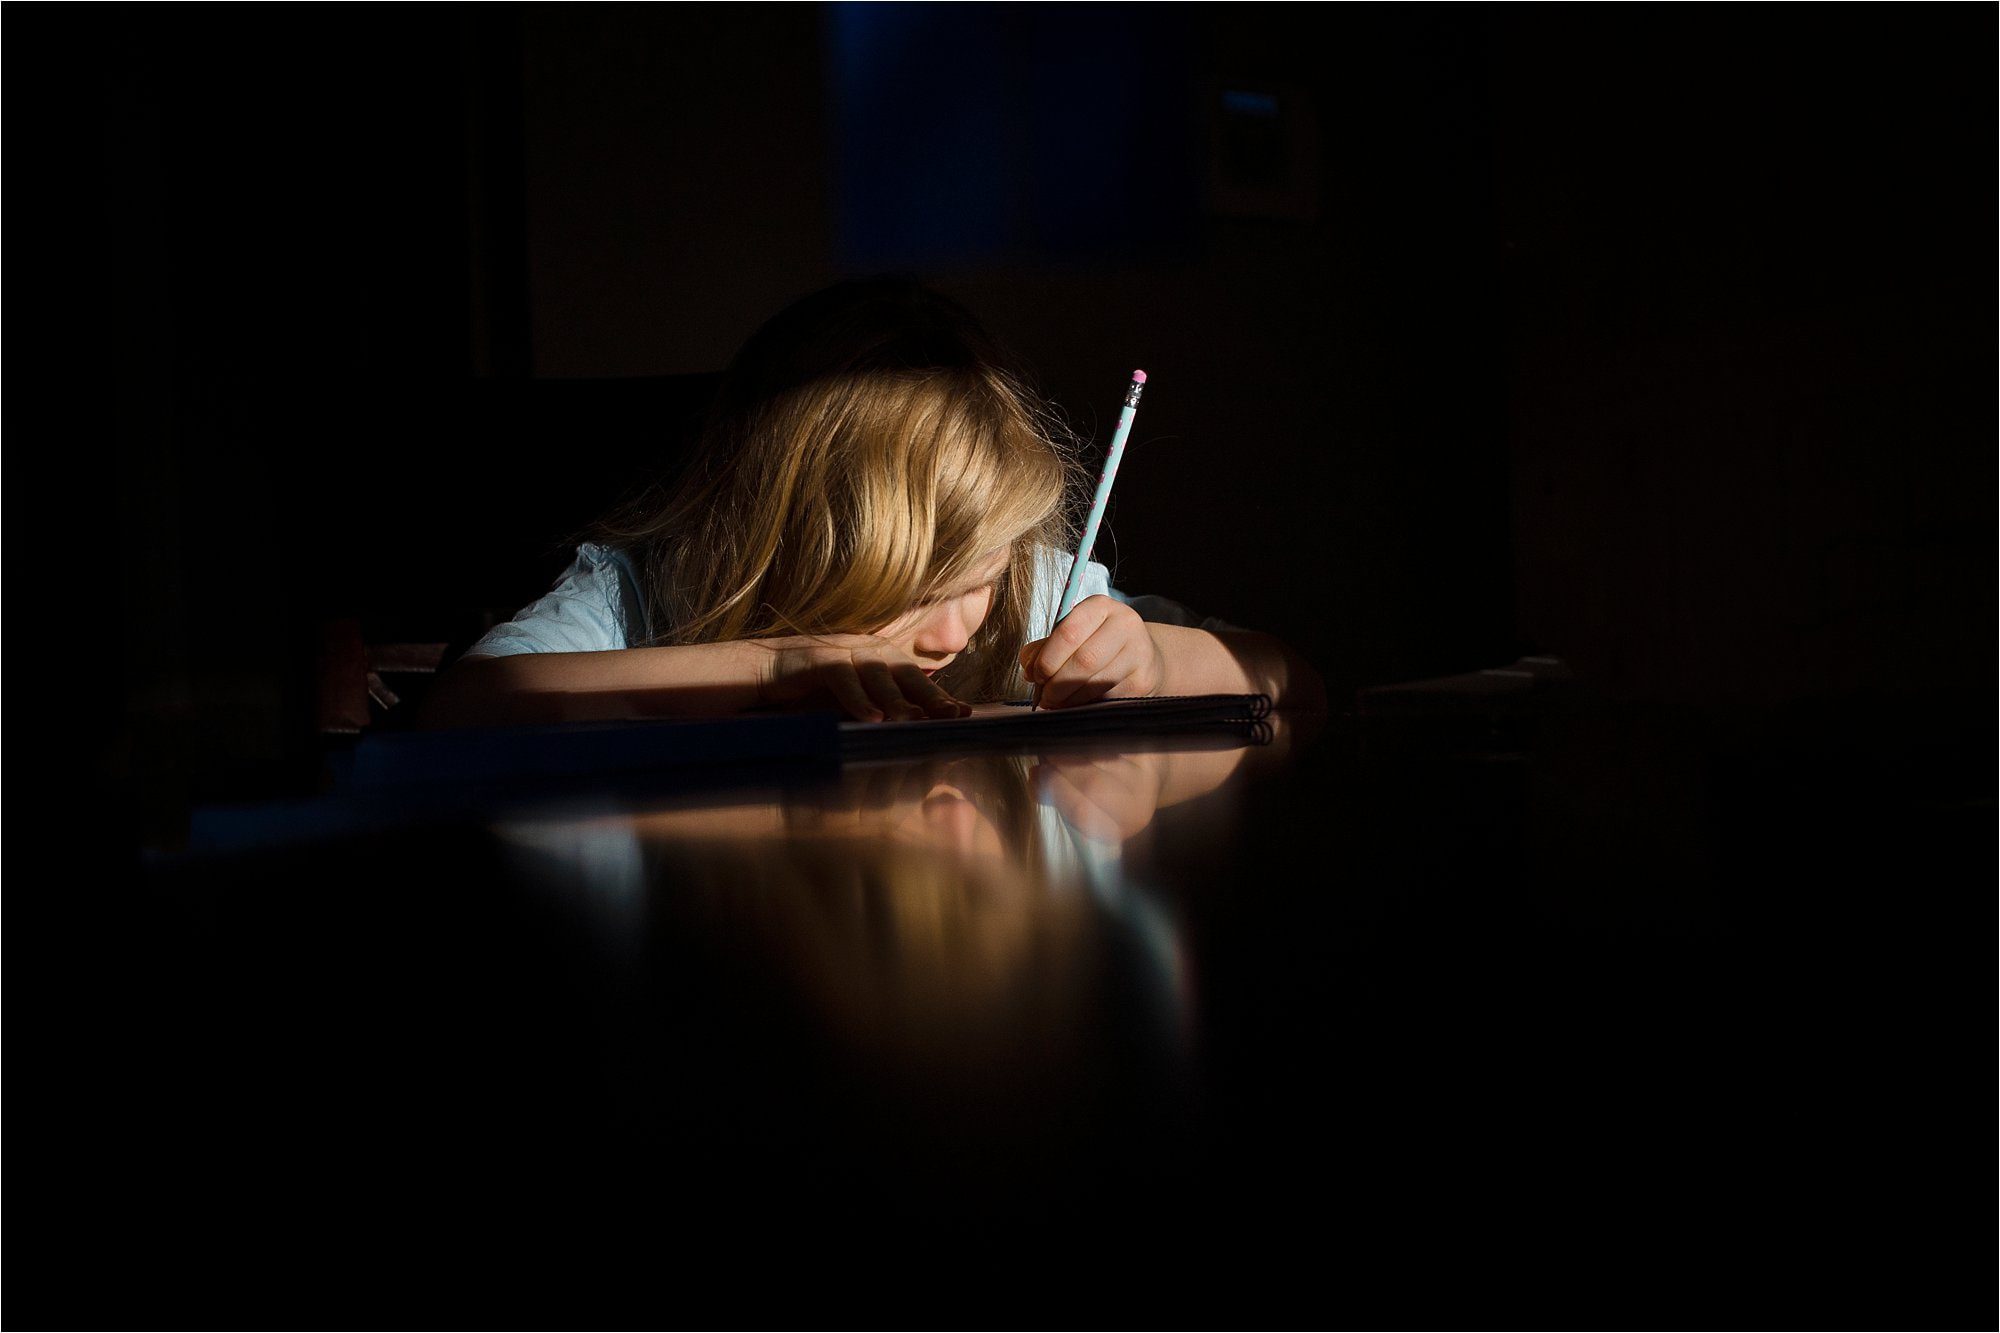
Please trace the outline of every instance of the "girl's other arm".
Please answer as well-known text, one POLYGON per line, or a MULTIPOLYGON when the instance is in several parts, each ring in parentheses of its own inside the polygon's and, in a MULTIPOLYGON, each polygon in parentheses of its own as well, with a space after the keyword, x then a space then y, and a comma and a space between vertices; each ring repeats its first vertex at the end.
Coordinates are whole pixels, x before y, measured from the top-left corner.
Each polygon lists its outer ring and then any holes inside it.
POLYGON ((759 705, 761 676, 751 644, 719 643, 689 646, 632 648, 582 652, 532 652, 462 659, 439 677, 418 719, 421 726, 508 725, 623 718, 723 716, 747 711, 759 705))
POLYGON ((439 679, 420 721, 425 726, 502 725, 590 720, 728 716, 763 708, 827 707, 869 721, 965 716, 970 710, 925 675, 920 664, 895 644, 870 635, 832 635, 564 653, 536 652, 464 660, 439 679))
POLYGON ((1327 709, 1325 686, 1317 671, 1279 638, 1255 631, 1211 631, 1149 622, 1144 627, 1159 649, 1163 670, 1158 695, 1262 693, 1268 695, 1277 709, 1317 712, 1327 709))

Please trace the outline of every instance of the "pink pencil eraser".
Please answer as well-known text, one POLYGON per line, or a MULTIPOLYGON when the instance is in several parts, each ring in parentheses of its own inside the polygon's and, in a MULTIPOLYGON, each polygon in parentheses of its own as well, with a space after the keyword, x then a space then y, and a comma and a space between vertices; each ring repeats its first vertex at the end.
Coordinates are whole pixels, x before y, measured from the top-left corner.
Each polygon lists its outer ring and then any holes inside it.
POLYGON ((1142 370, 1135 370, 1132 377, 1135 382, 1142 384, 1146 382, 1146 373, 1142 370))

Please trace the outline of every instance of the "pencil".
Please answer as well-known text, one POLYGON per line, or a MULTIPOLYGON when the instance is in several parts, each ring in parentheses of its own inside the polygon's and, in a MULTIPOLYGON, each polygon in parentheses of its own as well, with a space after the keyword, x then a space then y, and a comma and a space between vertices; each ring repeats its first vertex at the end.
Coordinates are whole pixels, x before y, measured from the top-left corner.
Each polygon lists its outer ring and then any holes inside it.
MULTIPOLYGON (((1147 378, 1144 370, 1135 370, 1131 376, 1109 450, 1078 545, 1066 586, 1051 626, 1051 632, 1070 612, 1079 598, 1088 562, 1105 512, 1125 445, 1147 378)), ((1038 683, 1034 689, 1031 711, 1038 711, 1042 688, 1038 683)))

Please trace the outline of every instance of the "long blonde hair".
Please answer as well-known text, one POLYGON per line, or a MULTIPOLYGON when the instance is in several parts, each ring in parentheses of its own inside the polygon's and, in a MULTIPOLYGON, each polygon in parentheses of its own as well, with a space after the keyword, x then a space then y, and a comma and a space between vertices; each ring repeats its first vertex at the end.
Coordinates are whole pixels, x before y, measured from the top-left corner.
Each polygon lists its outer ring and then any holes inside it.
POLYGON ((641 573, 648 628, 633 643, 688 644, 782 635, 874 632, 974 575, 979 563, 1003 545, 1010 551, 989 614, 939 681, 961 699, 988 700, 1025 694, 1018 663, 1042 547, 1066 548, 1082 479, 1075 440, 963 308, 907 279, 877 279, 840 284, 796 303, 755 333, 725 375, 694 461, 675 488, 640 497, 598 527, 597 536, 627 549, 641 573))

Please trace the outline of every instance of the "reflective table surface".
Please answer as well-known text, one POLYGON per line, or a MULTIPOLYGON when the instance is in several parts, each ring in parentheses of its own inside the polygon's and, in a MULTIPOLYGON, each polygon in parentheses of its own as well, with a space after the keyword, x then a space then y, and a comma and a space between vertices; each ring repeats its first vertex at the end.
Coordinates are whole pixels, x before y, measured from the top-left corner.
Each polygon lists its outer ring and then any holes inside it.
MULTIPOLYGON (((1918 1255, 1966 1249, 1941 1218, 1991 1185, 1963 1162, 1960 1130, 1992 1120, 1991 959, 1940 925, 1968 899, 1991 909, 1992 798, 1957 770, 1919 755, 1892 773, 1811 744, 1706 730, 1681 718, 1592 706, 1502 725, 1279 718, 1265 745, 1228 737, 882 760, 691 791, 577 788, 313 841, 154 864, 104 918, 69 1050, 78 1189, 170 1242, 150 1280, 182 1292, 203 1270, 183 1229, 191 1205, 226 1220, 201 1243, 273 1281, 321 1282, 331 1255, 366 1251, 393 1268, 466 1247, 537 1282, 577 1261, 601 1269, 593 1291, 645 1289, 670 1251, 681 1284, 750 1247, 776 1270, 837 1256, 857 1282, 915 1263, 918 1285, 1007 1253, 1039 1274, 1097 1271, 1130 1248, 1149 1257, 1127 1317, 1171 1318, 1173 1293, 1322 1292, 1307 1322, 1692 1320, 1734 1290, 1736 1321, 1812 1318, 1836 1268, 1852 1311, 1894 1301, 1918 1255)), ((1255 1302, 1209 1318, 1278 1319, 1255 1302)))

